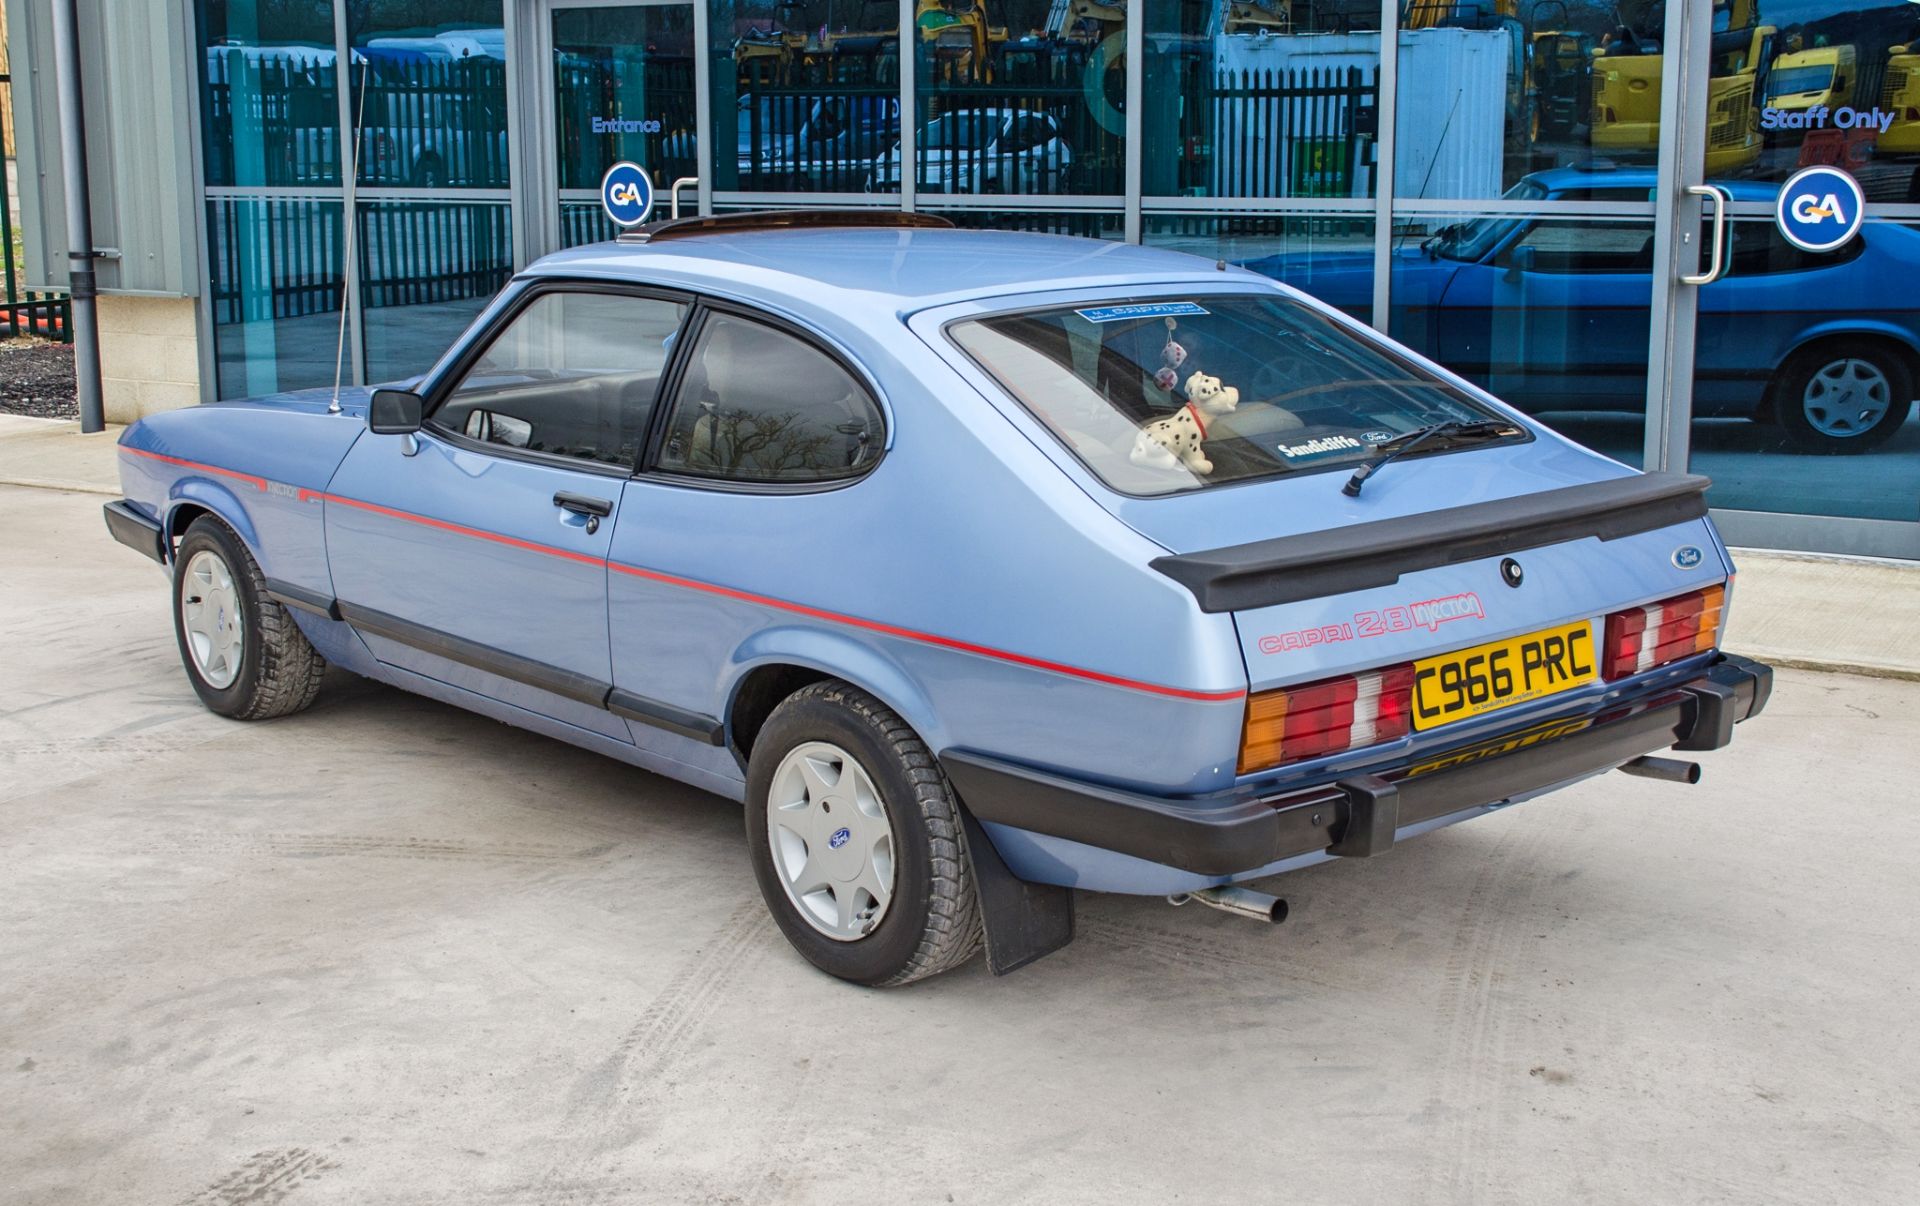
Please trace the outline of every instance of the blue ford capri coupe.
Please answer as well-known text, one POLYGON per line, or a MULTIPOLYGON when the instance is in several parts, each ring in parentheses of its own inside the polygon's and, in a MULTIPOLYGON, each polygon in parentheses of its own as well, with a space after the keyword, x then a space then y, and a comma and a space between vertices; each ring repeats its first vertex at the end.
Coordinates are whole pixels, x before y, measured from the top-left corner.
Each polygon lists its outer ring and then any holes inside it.
POLYGON ((287 394, 150 416, 121 439, 124 498, 105 508, 112 535, 167 567, 186 677, 209 708, 241 720, 285 716, 309 705, 329 664, 547 734, 745 803, 748 856, 767 905, 796 950, 827 973, 867 985, 903 984, 962 964, 980 947, 1002 973, 1071 941, 1074 889, 1169 896, 1278 920, 1284 902, 1237 885, 1317 862, 1377 855, 1397 842, 1612 769, 1691 782, 1700 768, 1656 752, 1718 749, 1769 697, 1769 668, 1718 650, 1733 574, 1695 476, 1635 473, 1555 435, 1468 383, 1266 277, 1171 252, 1061 237, 955 230, 925 215, 795 213, 680 220, 542 260, 517 277, 434 368, 404 388, 287 394))
MULTIPOLYGON (((1896 222, 1871 222, 1847 247, 1821 254, 1789 246, 1769 219, 1747 218, 1729 222, 1726 276, 1699 290, 1693 414, 1698 418, 1745 418, 1777 426, 1787 449, 1816 454, 1862 454, 1886 442, 1907 422, 1920 389, 1920 306, 1910 284, 1920 273, 1920 231, 1896 222)), ((1497 215, 1445 225, 1425 240, 1398 248, 1393 262, 1392 329, 1397 336, 1530 413, 1582 411, 1645 412, 1654 237, 1651 219, 1596 221, 1574 217, 1497 215)), ((1371 253, 1317 251, 1266 256, 1243 265, 1290 283, 1352 314, 1371 309, 1374 275, 1371 253)), ((1509 202, 1645 202, 1656 183, 1652 171, 1634 168, 1562 168, 1524 176, 1502 199, 1509 202)), ((1757 181, 1725 185, 1733 201, 1773 204, 1778 186, 1757 181)))

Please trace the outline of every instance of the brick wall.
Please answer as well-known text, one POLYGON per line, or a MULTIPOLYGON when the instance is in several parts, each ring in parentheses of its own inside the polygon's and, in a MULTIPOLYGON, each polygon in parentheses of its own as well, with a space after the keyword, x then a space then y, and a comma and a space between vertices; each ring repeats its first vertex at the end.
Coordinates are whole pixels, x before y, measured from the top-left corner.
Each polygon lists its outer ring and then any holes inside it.
POLYGON ((196 302, 189 298, 158 298, 106 295, 98 299, 104 406, 108 422, 126 423, 149 414, 196 404, 201 400, 196 302))

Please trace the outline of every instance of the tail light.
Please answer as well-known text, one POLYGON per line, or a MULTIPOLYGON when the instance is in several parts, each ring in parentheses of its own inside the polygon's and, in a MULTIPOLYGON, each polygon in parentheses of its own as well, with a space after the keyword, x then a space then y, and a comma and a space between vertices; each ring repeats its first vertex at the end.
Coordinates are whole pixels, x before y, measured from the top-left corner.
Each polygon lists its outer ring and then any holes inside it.
POLYGON ((1716 647, 1724 609, 1725 587, 1716 585, 1661 601, 1612 613, 1606 619, 1601 673, 1606 680, 1614 680, 1640 673, 1716 647))
POLYGON ((1410 663, 1250 695, 1237 773, 1243 774, 1396 739, 1409 733, 1414 668, 1410 663))

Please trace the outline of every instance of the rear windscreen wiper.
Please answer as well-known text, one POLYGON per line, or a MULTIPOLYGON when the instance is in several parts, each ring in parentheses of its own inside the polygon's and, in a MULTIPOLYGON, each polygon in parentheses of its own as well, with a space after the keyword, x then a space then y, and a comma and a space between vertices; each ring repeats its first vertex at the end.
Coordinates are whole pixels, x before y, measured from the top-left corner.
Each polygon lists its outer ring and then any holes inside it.
POLYGON ((1471 440, 1497 438, 1518 434, 1519 429, 1510 423, 1494 420, 1471 421, 1449 420, 1428 425, 1414 430, 1380 447, 1389 450, 1355 470, 1342 489, 1347 496, 1358 496, 1366 480, 1392 460, 1432 440, 1443 437, 1453 440, 1471 440))

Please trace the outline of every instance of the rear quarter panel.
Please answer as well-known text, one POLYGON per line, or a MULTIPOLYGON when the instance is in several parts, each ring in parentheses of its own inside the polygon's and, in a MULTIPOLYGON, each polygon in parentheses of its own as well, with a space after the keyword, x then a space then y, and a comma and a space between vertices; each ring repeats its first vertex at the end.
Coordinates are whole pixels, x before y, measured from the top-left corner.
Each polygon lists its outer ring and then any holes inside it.
POLYGON ((1186 590, 1146 567, 1162 550, 1115 521, 896 320, 890 331, 838 331, 844 350, 876 377, 890 420, 890 448, 873 472, 849 486, 815 493, 769 495, 702 489, 642 478, 627 485, 611 556, 611 617, 616 683, 677 706, 722 716, 736 684, 757 666, 780 662, 811 667, 851 680, 893 706, 933 749, 966 748, 1091 779, 1171 792, 1207 790, 1232 779, 1246 680, 1229 616, 1203 616, 1186 590))

